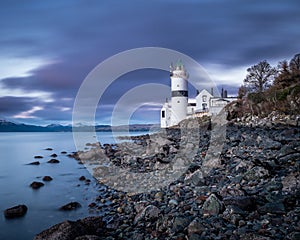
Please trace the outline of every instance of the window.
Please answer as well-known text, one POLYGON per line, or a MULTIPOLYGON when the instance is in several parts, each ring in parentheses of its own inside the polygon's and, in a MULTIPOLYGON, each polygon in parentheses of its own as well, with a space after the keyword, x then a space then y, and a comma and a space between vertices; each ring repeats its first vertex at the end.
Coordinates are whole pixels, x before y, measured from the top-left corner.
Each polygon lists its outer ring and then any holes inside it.
POLYGON ((208 101, 207 100, 207 96, 205 95, 203 95, 202 100, 204 102, 208 101))
POLYGON ((163 109, 162 114, 162 118, 165 118, 165 111, 163 109))
POLYGON ((204 103, 202 105, 203 110, 207 110, 207 105, 208 104, 204 103))
POLYGON ((188 91, 183 90, 180 90, 176 91, 172 91, 172 97, 188 97, 188 91))

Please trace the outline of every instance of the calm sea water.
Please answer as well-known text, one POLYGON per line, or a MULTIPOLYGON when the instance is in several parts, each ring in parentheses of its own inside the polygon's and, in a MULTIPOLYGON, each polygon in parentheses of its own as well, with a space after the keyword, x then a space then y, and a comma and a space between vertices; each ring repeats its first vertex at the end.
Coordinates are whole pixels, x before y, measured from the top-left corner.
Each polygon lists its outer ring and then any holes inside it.
MULTIPOLYGON (((47 228, 55 224, 65 220, 75 220, 93 214, 88 212, 88 204, 94 200, 99 194, 96 183, 88 171, 74 160, 61 153, 63 151, 71 152, 76 151, 73 141, 72 133, 0 133, 0 209, 1 213, 0 220, 0 239, 33 239, 34 235, 47 228), (14 219, 5 219, 3 212, 6 208, 14 206, 19 204, 25 204, 28 208, 27 214, 23 217, 14 219), (59 207, 72 201, 78 201, 83 206, 77 210, 68 212, 63 212, 58 210, 59 207), (49 175, 54 179, 50 182, 45 182, 45 186, 37 190, 33 190, 29 186, 32 181, 42 181, 42 176, 49 175), (46 163, 54 152, 58 155, 59 164, 52 164, 46 163), (37 166, 27 164, 36 160, 34 155, 41 155, 45 158, 39 160, 41 164, 37 166), (83 175, 93 181, 89 186, 79 181, 79 177, 83 175), (44 150, 49 147, 54 149, 52 151, 44 150)), ((101 132, 97 134, 97 139, 102 143, 113 143, 112 133, 101 132)), ((133 135, 143 134, 146 132, 138 132, 133 135)))

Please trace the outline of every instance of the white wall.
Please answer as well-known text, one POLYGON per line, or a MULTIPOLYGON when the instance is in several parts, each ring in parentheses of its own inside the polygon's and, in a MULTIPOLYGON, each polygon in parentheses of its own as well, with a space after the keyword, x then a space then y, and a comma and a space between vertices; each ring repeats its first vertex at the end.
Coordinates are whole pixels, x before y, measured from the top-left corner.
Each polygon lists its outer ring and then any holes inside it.
POLYGON ((196 97, 196 111, 199 112, 204 111, 203 107, 203 103, 204 105, 205 103, 208 110, 210 106, 210 99, 213 97, 207 90, 203 89, 196 97))

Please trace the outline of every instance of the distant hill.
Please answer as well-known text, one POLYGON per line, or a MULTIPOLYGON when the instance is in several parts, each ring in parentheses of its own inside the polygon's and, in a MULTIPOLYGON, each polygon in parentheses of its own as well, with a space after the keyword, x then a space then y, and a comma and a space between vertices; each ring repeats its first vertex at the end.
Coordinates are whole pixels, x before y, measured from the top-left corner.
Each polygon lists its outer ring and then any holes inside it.
MULTIPOLYGON (((23 123, 19 124, 4 120, 0 120, 0 132, 70 132, 73 130, 72 126, 68 125, 69 126, 65 126, 58 124, 51 124, 47 126, 28 125, 23 123)), ((99 125, 95 126, 95 130, 98 132, 107 132, 112 131, 112 129, 115 131, 126 131, 129 127, 129 131, 147 131, 151 128, 152 129, 158 129, 160 128, 158 124, 155 125, 151 124, 133 124, 135 125, 125 126, 115 126, 113 127, 109 125, 99 125)), ((76 131, 90 131, 93 129, 89 126, 86 126, 82 125, 75 128, 76 131)))

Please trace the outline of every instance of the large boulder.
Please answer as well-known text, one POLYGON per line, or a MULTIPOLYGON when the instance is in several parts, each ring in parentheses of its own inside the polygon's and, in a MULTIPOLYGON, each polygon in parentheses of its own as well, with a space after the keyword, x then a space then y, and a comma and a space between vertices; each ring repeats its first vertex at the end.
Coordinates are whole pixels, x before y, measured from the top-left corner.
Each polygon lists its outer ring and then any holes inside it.
POLYGON ((59 210, 66 211, 74 210, 81 207, 81 204, 77 202, 71 202, 67 204, 62 206, 62 207, 59 208, 59 210))
POLYGON ((48 163, 59 163, 60 161, 56 159, 50 159, 50 160, 46 162, 48 163))
POLYGON ((101 217, 89 217, 76 221, 65 221, 61 223, 55 225, 48 229, 43 231, 35 236, 34 240, 51 240, 56 239, 63 240, 86 239, 97 239, 97 236, 101 236, 104 229, 104 223, 101 217))
POLYGON ((4 212, 5 219, 6 218, 12 218, 21 217, 25 215, 28 209, 26 205, 19 205, 15 206, 11 208, 6 209, 4 212))
POLYGON ((38 189, 43 186, 44 186, 44 183, 35 181, 31 183, 30 186, 30 187, 34 189, 38 189))

